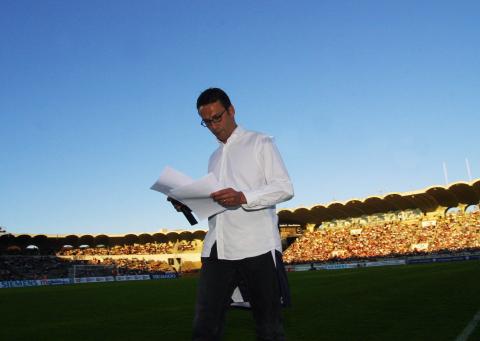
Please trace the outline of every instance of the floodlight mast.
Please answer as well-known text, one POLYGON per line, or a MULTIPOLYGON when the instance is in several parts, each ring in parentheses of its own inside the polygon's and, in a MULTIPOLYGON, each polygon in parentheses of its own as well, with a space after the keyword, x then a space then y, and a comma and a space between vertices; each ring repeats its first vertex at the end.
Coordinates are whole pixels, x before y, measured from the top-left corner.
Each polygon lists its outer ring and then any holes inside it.
POLYGON ((469 180, 471 183, 472 179, 470 165, 468 158, 465 158, 466 167, 469 180))
POLYGON ((445 185, 448 185, 448 176, 446 162, 443 162, 443 169, 445 181, 445 185))

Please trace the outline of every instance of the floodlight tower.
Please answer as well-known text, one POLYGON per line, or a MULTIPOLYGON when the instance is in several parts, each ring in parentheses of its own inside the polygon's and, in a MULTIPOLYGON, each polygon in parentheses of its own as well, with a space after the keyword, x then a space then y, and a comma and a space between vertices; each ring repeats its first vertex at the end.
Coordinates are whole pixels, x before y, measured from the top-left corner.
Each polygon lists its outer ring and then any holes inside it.
POLYGON ((466 167, 469 180, 471 183, 472 179, 470 165, 468 158, 465 158, 466 167))
POLYGON ((448 175, 446 162, 443 162, 443 169, 445 181, 445 185, 448 185, 448 175))

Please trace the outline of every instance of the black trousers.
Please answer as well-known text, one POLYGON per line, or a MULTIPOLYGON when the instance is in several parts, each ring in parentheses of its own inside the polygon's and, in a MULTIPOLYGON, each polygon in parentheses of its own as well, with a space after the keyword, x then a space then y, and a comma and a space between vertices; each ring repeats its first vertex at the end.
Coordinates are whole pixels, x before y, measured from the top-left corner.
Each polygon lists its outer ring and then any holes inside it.
POLYGON ((281 317, 280 291, 277 273, 271 252, 254 257, 237 260, 218 260, 215 244, 209 257, 202 257, 202 267, 199 280, 193 330, 193 340, 200 340, 207 341, 220 340, 222 336, 226 312, 230 304, 231 296, 240 279, 243 280, 248 288, 250 302, 255 323, 256 334, 258 340, 285 340, 281 317))

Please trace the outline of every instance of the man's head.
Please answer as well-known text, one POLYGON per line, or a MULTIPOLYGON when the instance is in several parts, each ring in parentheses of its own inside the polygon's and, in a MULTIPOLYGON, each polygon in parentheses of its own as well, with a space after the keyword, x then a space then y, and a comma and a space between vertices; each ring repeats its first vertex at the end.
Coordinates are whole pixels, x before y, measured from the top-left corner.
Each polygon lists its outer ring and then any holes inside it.
POLYGON ((209 88, 201 93, 197 100, 197 110, 202 119, 202 125, 206 126, 217 138, 219 140, 225 143, 237 126, 234 116, 235 116, 235 110, 227 94, 222 90, 218 88, 209 88))

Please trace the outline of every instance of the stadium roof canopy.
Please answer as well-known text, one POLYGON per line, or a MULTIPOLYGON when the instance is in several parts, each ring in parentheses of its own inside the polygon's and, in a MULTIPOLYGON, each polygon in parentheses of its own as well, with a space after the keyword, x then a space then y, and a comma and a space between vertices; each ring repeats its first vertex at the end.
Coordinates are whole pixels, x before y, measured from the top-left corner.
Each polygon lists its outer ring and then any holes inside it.
POLYGON ((413 209, 419 209, 424 213, 436 211, 440 208, 446 208, 456 207, 460 205, 471 205, 480 203, 480 178, 470 182, 459 182, 453 183, 448 186, 432 186, 419 191, 399 193, 390 193, 383 196, 373 196, 362 199, 355 198, 342 202, 333 202, 323 205, 316 205, 309 207, 303 207, 291 209, 283 209, 278 212, 280 224, 304 224, 311 223, 320 224, 325 221, 329 221, 339 219, 348 219, 368 215, 413 209))
POLYGON ((83 244, 91 246, 94 245, 120 244, 131 243, 129 244, 138 243, 143 244, 151 242, 167 242, 169 239, 174 240, 184 240, 203 239, 207 231, 198 229, 200 230, 175 230, 153 233, 141 233, 137 234, 133 233, 125 234, 111 234, 107 235, 103 234, 88 234, 84 235, 66 234, 57 234, 53 235, 49 234, 5 234, 0 237, 0 245, 6 240, 12 238, 17 242, 24 244, 34 241, 36 242, 46 240, 50 241, 55 240, 66 245, 75 245, 83 244))

